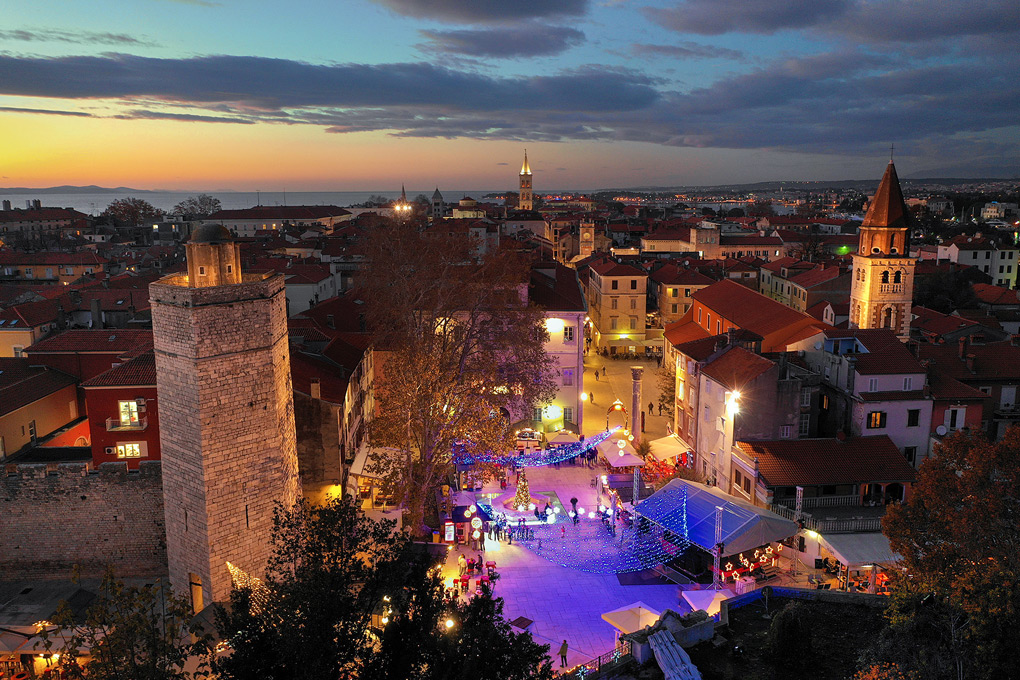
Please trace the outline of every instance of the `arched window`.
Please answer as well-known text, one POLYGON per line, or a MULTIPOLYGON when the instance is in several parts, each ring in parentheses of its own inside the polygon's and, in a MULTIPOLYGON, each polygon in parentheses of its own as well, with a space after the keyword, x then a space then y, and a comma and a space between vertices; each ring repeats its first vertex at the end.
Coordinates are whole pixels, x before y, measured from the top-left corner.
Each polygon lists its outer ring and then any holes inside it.
POLYGON ((883 313, 883 317, 882 328, 892 328, 893 310, 891 307, 886 307, 883 313))
POLYGON ((895 243, 895 234, 891 234, 889 237, 889 253, 896 253, 897 249, 895 243))
POLYGON ((885 284, 889 283, 889 271, 883 271, 881 277, 881 283, 885 284))
POLYGON ((902 273, 901 271, 897 271, 894 273, 894 277, 893 282, 898 284, 903 282, 902 281, 902 273))

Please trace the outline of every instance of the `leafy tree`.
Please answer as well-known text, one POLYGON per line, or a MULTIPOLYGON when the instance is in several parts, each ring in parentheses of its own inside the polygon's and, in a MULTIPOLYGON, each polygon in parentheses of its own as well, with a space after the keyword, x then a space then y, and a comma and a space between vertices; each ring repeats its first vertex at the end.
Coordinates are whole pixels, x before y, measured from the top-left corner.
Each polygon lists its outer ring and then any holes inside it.
POLYGON ((745 217, 745 213, 743 209, 739 208, 733 208, 726 212, 727 217, 734 218, 741 218, 745 217))
POLYGON ((113 200, 101 214, 112 217, 118 221, 134 226, 148 220, 161 218, 162 213, 148 202, 144 200, 132 197, 113 200))
POLYGON ((945 313, 950 313, 958 309, 968 309, 977 307, 977 298, 972 285, 965 271, 938 272, 917 279, 914 292, 914 304, 926 307, 945 313))
MULTIPOLYGON (((957 434, 943 441, 922 465, 908 504, 889 507, 882 524, 893 550, 901 555, 908 577, 901 582, 902 600, 891 609, 890 634, 904 639, 919 640, 911 630, 924 623, 941 635, 928 637, 934 647, 926 652, 931 659, 948 649, 953 661, 942 677, 956 677, 957 671, 973 678, 1004 678, 1013 672, 1010 660, 1020 644, 1020 503, 1016 491, 1020 482, 1020 428, 1012 427, 999 442, 990 442, 978 435, 957 434)), ((925 672, 914 658, 914 669, 925 672)))
POLYGON ((111 571, 102 578, 97 599, 78 617, 66 601, 61 602, 54 620, 55 629, 44 633, 47 651, 59 653, 59 666, 62 676, 78 680, 187 680, 195 676, 183 669, 190 655, 204 655, 208 639, 202 638, 193 643, 188 641, 189 636, 200 632, 198 626, 191 623, 193 617, 189 602, 174 595, 163 583, 141 587, 129 586, 116 578, 111 571), (79 666, 77 661, 80 656, 88 656, 87 664, 79 666))
POLYGON ((444 599, 443 582, 433 560, 404 534, 392 534, 393 522, 373 522, 348 498, 334 498, 321 508, 302 504, 290 512, 278 512, 273 534, 274 554, 266 581, 235 589, 230 608, 217 614, 218 627, 233 650, 213 661, 213 669, 220 678, 242 680, 318 680, 408 678, 423 680, 465 678, 551 678, 546 646, 535 643, 529 633, 515 634, 502 616, 501 603, 486 596, 476 597, 467 604, 444 599))
POLYGON ((791 249, 790 254, 795 257, 809 262, 813 262, 824 259, 827 254, 825 246, 826 235, 814 231, 807 234, 803 240, 795 244, 791 249))
POLYGON ((758 217, 765 216, 774 216, 775 214, 771 200, 757 199, 747 206, 747 215, 758 217))
POLYGON ((186 215, 196 217, 206 217, 222 209, 220 200, 207 194, 198 194, 200 195, 190 197, 179 203, 173 208, 172 213, 179 215, 186 215))
POLYGON ((772 620, 768 633, 768 648, 774 658, 794 664, 799 661, 803 661, 803 657, 811 652, 811 631, 805 620, 805 610, 804 605, 798 602, 791 602, 784 607, 772 620))
POLYGON ((431 531, 423 525, 424 508, 437 487, 453 471, 452 450, 459 445, 470 451, 508 451, 514 446, 508 422, 530 417, 533 406, 550 403, 556 391, 552 361, 544 349, 548 336, 542 311, 522 301, 530 271, 528 262, 516 253, 504 251, 475 257, 472 242, 460 235, 422 232, 411 225, 397 224, 372 232, 363 250, 371 268, 361 291, 368 304, 368 319, 378 347, 386 349, 384 361, 377 362, 375 395, 378 406, 369 425, 370 440, 375 450, 374 470, 384 478, 388 490, 405 506, 405 526, 418 535, 431 531))

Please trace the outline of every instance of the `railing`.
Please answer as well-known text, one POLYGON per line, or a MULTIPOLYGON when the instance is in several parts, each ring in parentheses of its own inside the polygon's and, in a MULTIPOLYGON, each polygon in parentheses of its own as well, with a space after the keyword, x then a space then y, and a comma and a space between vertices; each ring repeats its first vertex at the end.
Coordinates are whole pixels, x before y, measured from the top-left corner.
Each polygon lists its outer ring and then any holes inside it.
MULTIPOLYGON (((802 512, 800 520, 804 523, 804 528, 821 533, 842 533, 875 532, 881 531, 881 517, 868 518, 820 519, 814 518, 811 514, 802 512)), ((769 509, 773 512, 787 519, 796 520, 796 514, 794 510, 783 505, 777 504, 770 504, 769 509)))
POLYGON ((903 284, 880 284, 880 292, 885 293, 899 293, 903 292, 903 284))
MULTIPOLYGON (((825 507, 848 506, 861 506, 861 496, 858 494, 850 495, 812 497, 803 499, 802 508, 825 507)), ((794 508, 796 503, 795 499, 788 498, 777 501, 777 502, 787 507, 794 508)))
POLYGON ((604 673, 608 673, 633 661, 630 641, 620 640, 615 649, 587 662, 574 667, 560 677, 581 680, 593 680, 600 677, 604 673))
POLYGON ((118 418, 110 418, 106 419, 106 431, 141 431, 146 429, 148 424, 146 416, 133 423, 124 423, 118 418))

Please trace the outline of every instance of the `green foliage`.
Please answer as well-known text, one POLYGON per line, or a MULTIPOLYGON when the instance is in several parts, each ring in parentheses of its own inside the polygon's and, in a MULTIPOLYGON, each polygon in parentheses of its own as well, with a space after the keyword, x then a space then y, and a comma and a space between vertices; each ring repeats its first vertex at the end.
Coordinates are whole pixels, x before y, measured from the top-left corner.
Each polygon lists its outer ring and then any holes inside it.
POLYGON ((940 272, 926 276, 917 278, 914 293, 914 304, 926 307, 944 313, 950 313, 958 309, 968 309, 977 307, 977 298, 973 290, 972 283, 966 271, 955 271, 951 272, 940 272))
POLYGON ((183 670, 189 655, 202 656, 206 653, 208 640, 203 638, 191 643, 190 636, 199 634, 199 628, 191 623, 193 616, 188 602, 174 595, 164 583, 139 587, 129 586, 109 572, 102 579, 97 599, 78 617, 66 601, 61 603, 54 621, 55 629, 42 632, 48 652, 60 654, 59 667, 63 676, 75 680, 187 680, 195 676, 183 670), (79 667, 77 662, 81 656, 87 656, 87 663, 79 667))
POLYGON ((147 220, 158 219, 162 217, 162 213, 148 202, 134 197, 129 197, 122 199, 118 199, 111 202, 102 214, 113 218, 118 221, 131 225, 137 225, 147 220))
POLYGON ((172 213, 178 215, 184 215, 192 217, 206 217, 220 210, 221 210, 221 202, 216 198, 207 194, 198 194, 200 195, 190 197, 179 203, 172 209, 172 213))
POLYGON ((552 678, 546 647, 535 643, 529 633, 515 634, 502 616, 502 602, 482 595, 467 602, 445 600, 442 577, 432 558, 403 534, 392 534, 393 522, 377 523, 365 517, 351 498, 332 499, 323 508, 301 504, 291 512, 279 512, 273 529, 274 556, 265 583, 233 592, 230 608, 219 611, 216 625, 233 649, 215 660, 212 668, 225 680, 326 680, 406 678, 420 680, 552 678))
POLYGON ((775 659, 795 664, 811 653, 811 632, 805 621, 804 605, 798 602, 790 602, 773 619, 768 634, 769 651, 775 659))

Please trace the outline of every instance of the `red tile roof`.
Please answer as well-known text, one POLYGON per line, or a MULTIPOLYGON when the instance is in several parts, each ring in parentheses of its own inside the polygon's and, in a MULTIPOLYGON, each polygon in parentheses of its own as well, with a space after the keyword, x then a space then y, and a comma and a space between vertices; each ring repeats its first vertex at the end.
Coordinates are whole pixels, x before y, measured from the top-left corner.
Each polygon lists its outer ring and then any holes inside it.
MULTIPOLYGON (((90 251, 81 251, 73 253, 47 251, 32 253, 23 253, 10 251, 0 252, 0 265, 105 265, 110 261, 105 258, 101 257, 90 251)), ((1 216, 4 211, 0 211, 1 216)))
POLYGON ((934 400, 961 401, 982 401, 991 397, 977 389, 969 386, 947 375, 940 370, 937 364, 928 376, 928 384, 931 396, 934 400))
POLYGON ((965 360, 959 359, 959 344, 929 344, 923 343, 918 346, 918 355, 921 360, 927 359, 934 362, 935 370, 967 384, 978 382, 986 384, 1020 380, 1020 348, 1007 341, 988 344, 968 344, 964 353, 974 355, 973 370, 969 369, 965 360))
POLYGON ((88 218, 88 216, 74 209, 53 207, 42 207, 44 208, 21 209, 8 210, 0 211, 0 222, 50 221, 67 220, 76 220, 88 218))
POLYGON ((1020 305, 1020 291, 991 285, 982 283, 973 283, 973 290, 980 301, 989 305, 1008 305, 1015 306, 1020 305))
POLYGON ((743 390, 744 386, 776 365, 763 357, 738 346, 733 346, 703 367, 702 372, 719 383, 732 390, 743 390))
POLYGON ((887 435, 875 437, 852 437, 842 441, 835 439, 814 439, 737 442, 738 447, 750 458, 757 458, 759 469, 768 486, 778 486, 856 484, 875 482, 913 482, 916 476, 915 470, 907 463, 903 455, 887 435))
POLYGON ((220 210, 209 216, 205 221, 253 219, 254 220, 267 219, 272 219, 292 221, 315 220, 332 217, 340 217, 350 215, 349 211, 336 206, 260 206, 252 208, 231 210, 220 210))
POLYGON ((531 272, 528 291, 529 300, 549 311, 578 312, 585 311, 586 307, 585 299, 578 282, 576 271, 559 263, 552 262, 534 266, 531 272))
POLYGON ((85 388, 94 387, 132 386, 156 386, 156 372, 154 358, 154 352, 150 350, 145 352, 130 360, 112 368, 82 383, 81 386, 85 388))
POLYGON ((926 398, 923 390, 910 390, 906 391, 889 390, 885 391, 865 392, 858 393, 863 402, 910 401, 922 400, 926 398))
POLYGON ((674 346, 678 346, 690 341, 709 337, 709 333, 694 321, 690 309, 681 319, 666 326, 664 330, 664 338, 674 346))
POLYGON ((592 265, 591 268, 601 276, 606 277, 636 277, 645 276, 644 272, 630 265, 622 264, 611 260, 592 265))
POLYGON ((904 201, 894 164, 890 160, 874 197, 862 223, 862 228, 875 227, 889 227, 893 228, 908 227, 910 223, 910 213, 904 201))
POLYGON ((750 330, 764 337, 791 325, 802 322, 806 319, 815 322, 813 318, 737 283, 727 279, 713 284, 693 294, 693 299, 740 328, 750 330))
MULTIPOLYGON (((0 358, 0 416, 8 414, 76 383, 76 379, 71 375, 43 366, 31 366, 29 358, 0 358)), ((63 409, 66 416, 66 404, 63 409)))
POLYGON ((25 349, 29 353, 96 353, 119 354, 129 351, 136 352, 140 346, 146 349, 152 347, 152 330, 100 329, 90 330, 76 329, 66 331, 40 341, 25 349))

